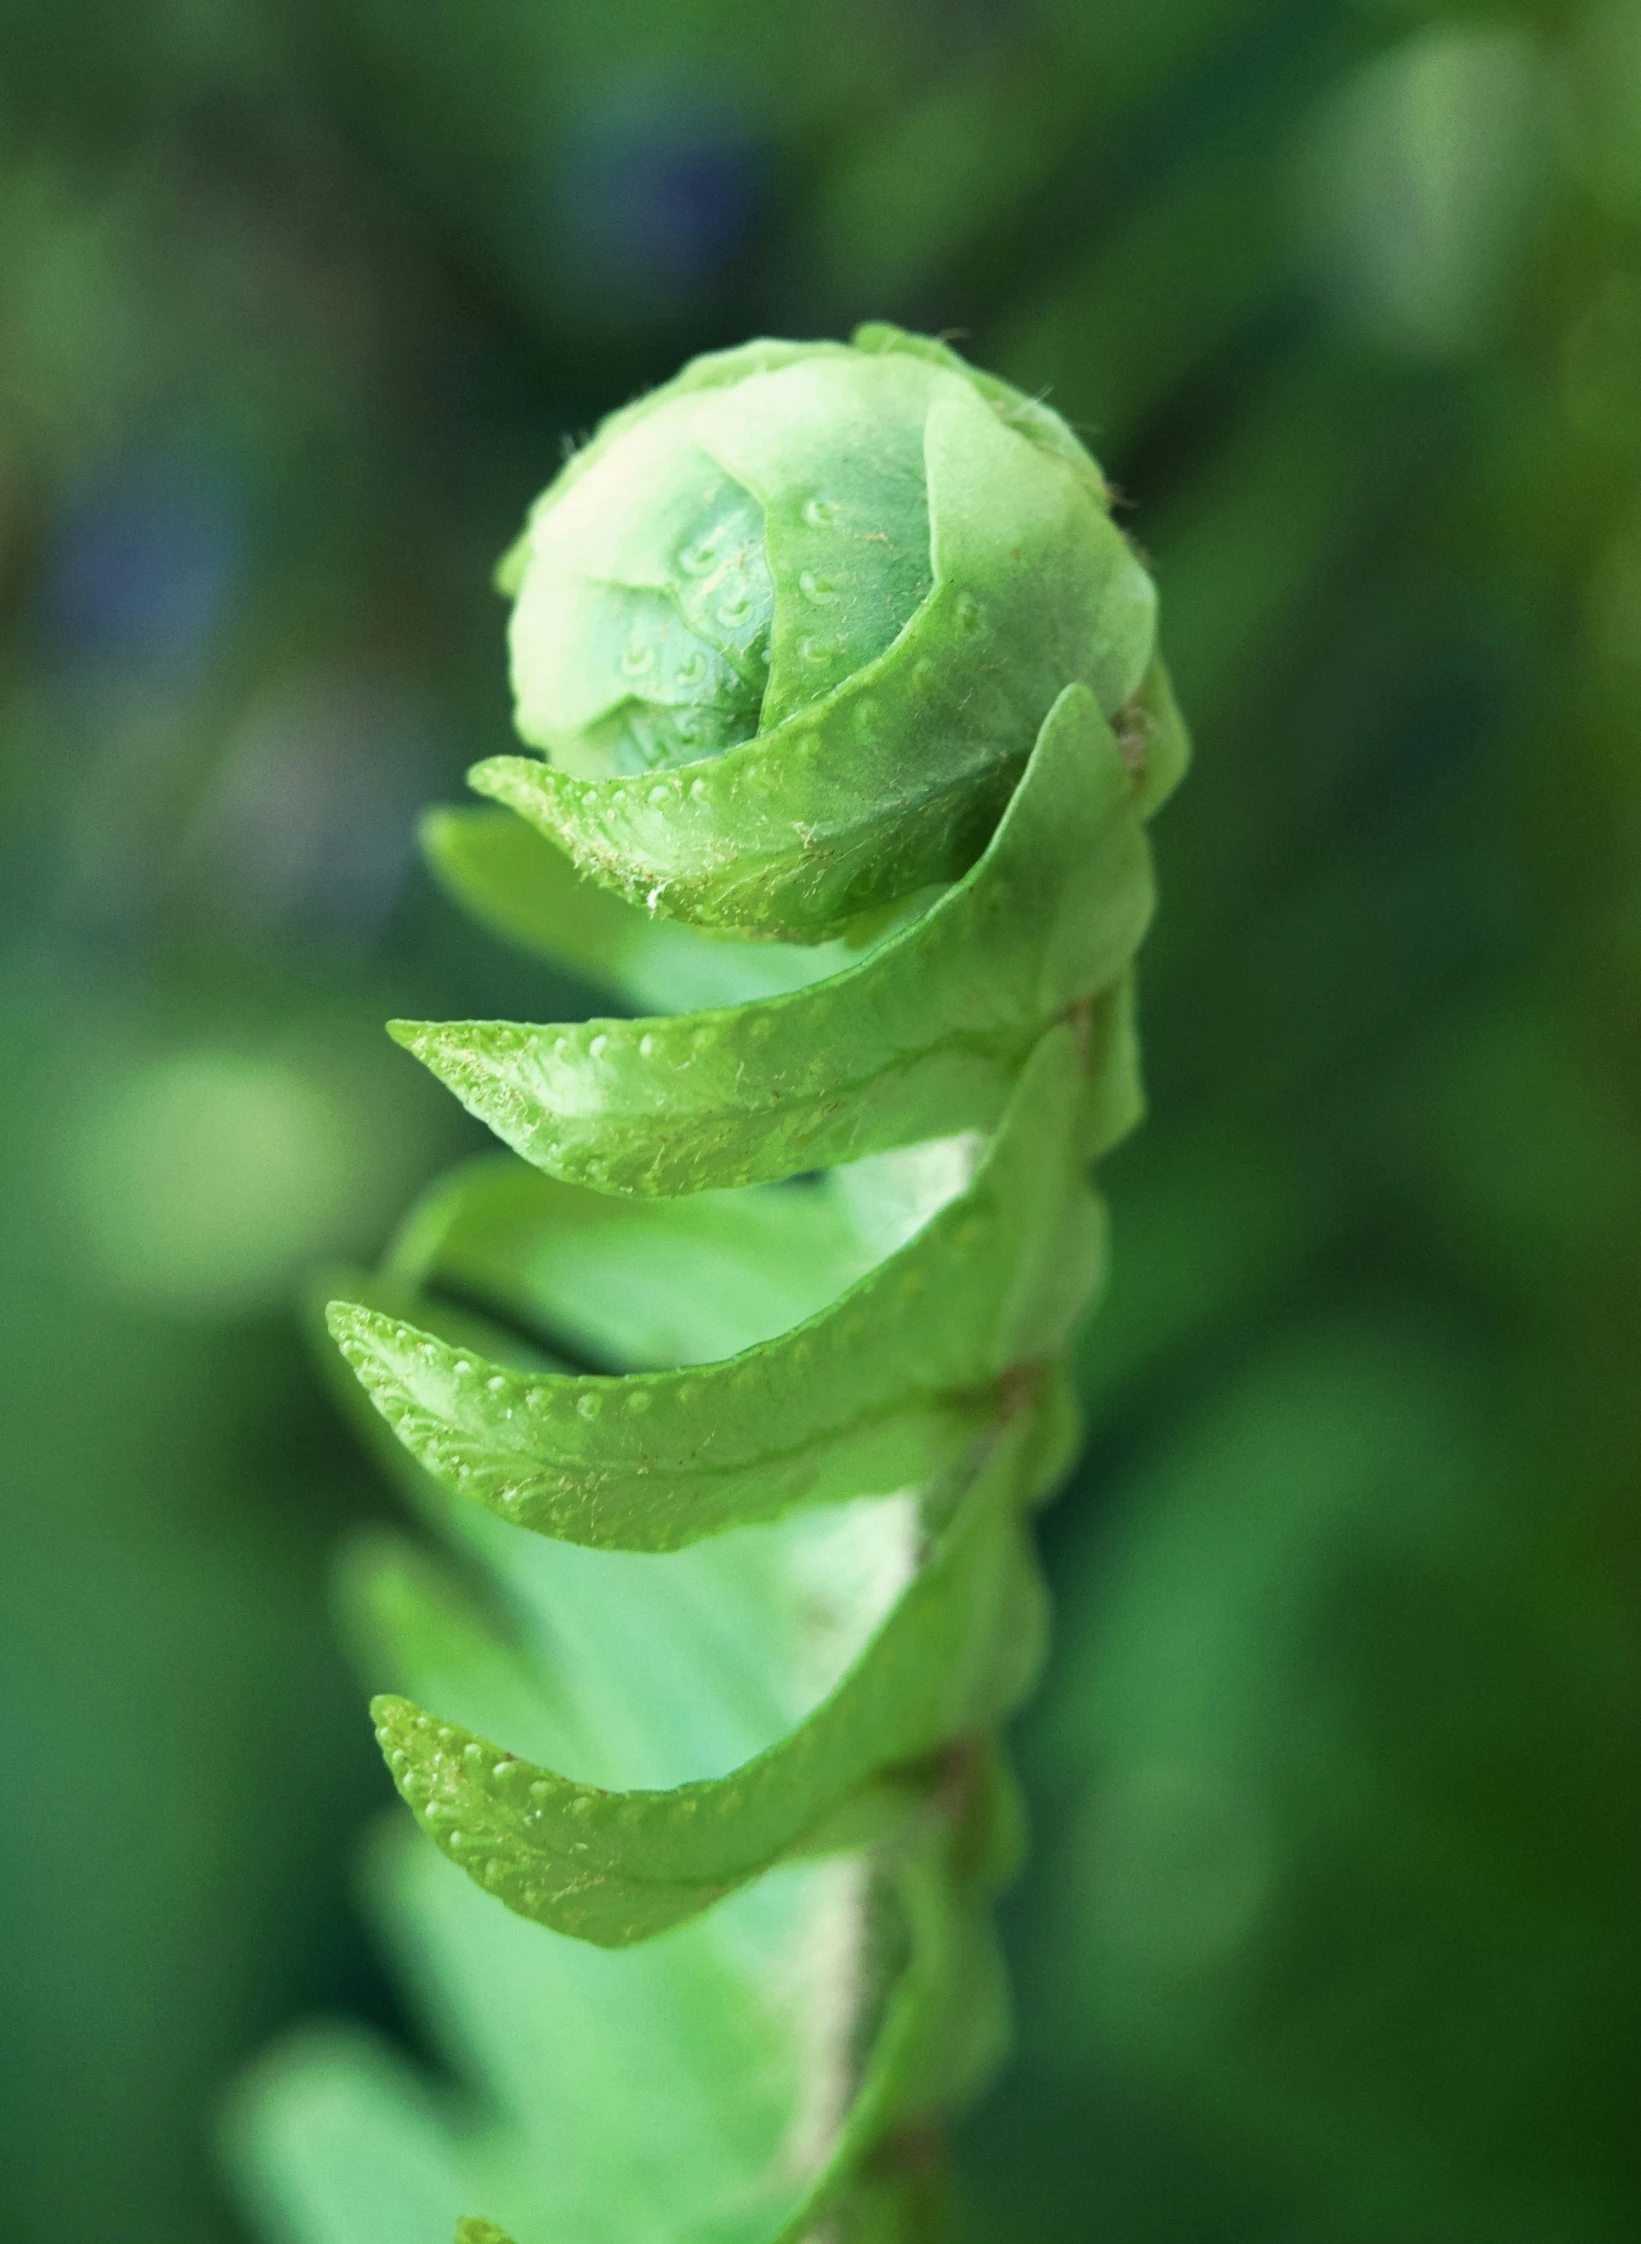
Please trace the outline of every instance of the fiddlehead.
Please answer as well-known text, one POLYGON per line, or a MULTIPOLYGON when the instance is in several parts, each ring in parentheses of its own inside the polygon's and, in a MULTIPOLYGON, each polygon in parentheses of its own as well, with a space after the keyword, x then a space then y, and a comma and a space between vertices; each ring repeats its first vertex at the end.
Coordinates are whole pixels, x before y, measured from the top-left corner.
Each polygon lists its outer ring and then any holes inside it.
MULTIPOLYGON (((440 1851, 519 1917, 607 1949, 649 1941, 792 1864, 833 1865, 825 1942, 811 1953, 805 2001, 828 2016, 825 2103, 731 2205, 677 2213, 668 2234, 800 2236, 827 2210, 851 2233, 901 2234, 921 2193, 917 2147, 995 2061, 1004 2024, 985 1911, 1014 1846, 997 1726, 1034 1679, 1044 1620, 1028 1520, 1075 1450, 1064 1349, 1100 1281, 1103 1232, 1086 1169, 1139 1115, 1130 971, 1153 901, 1143 823, 1184 769, 1185 738, 1155 651, 1152 585, 1113 523, 1099 470, 1057 417, 931 343, 879 326, 847 346, 762 343, 705 359, 607 424, 545 494, 505 568, 520 732, 551 759, 494 758, 472 777, 507 810, 442 814, 428 829, 435 863, 480 914, 658 1012, 565 1026, 396 1024, 394 1032, 524 1159, 474 1163, 417 1212, 383 1276, 329 1312, 340 1351, 459 1535, 488 1513, 486 1558, 525 1536, 676 1569, 751 1626, 736 1550, 758 1549, 754 1606, 777 1574, 822 1584, 819 1657, 798 1620, 760 1728, 679 1743, 664 1777, 608 1778, 622 1754, 591 1747, 460 1589, 398 1554, 366 1567, 374 1639, 401 1675, 452 1688, 376 1701, 379 1735, 400 1792, 440 1851), (577 1372, 518 1337, 521 1327, 607 1368, 577 1372), (632 1283, 599 1297, 598 1254, 615 1254, 632 1283), (579 1778, 529 1754, 536 1737, 584 1765, 579 1778)), ((667 1687, 711 1702, 726 1641, 667 1687)), ((575 1569, 559 1575, 552 1625, 574 1635, 575 1569)))

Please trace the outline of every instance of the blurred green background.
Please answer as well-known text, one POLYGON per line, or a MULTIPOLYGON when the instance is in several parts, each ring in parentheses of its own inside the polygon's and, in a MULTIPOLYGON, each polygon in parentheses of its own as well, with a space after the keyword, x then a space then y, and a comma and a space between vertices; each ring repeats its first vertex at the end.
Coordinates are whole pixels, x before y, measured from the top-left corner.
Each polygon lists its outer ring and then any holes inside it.
POLYGON ((1037 1847, 1005 1916, 1019 1987, 1020 2058, 959 2144, 973 2237, 1050 2244, 1616 2244, 1641 2229, 1641 1579, 1641 12, 1632 1, 1445 9, 1365 0, 669 0, 5 0, 0 9, 0 1426, 6 1464, 0 1655, 9 1780, 0 1843, 0 2234, 72 2244, 211 2244, 236 2232, 210 2144, 223 2084, 276 2027, 320 2008, 361 2011, 415 2036, 349 1902, 355 1832, 386 1790, 324 1606, 327 1559, 343 1529, 387 1503, 308 1367, 292 1304, 315 1264, 377 1246, 414 1186, 477 1136, 379 1031, 389 1011, 545 1016, 577 999, 464 925, 412 863, 414 813, 508 739, 501 614, 487 572, 568 439, 696 348, 883 317, 947 333, 1089 432, 1161 577, 1165 635, 1200 762, 1157 832, 1166 903, 1143 975, 1153 1122, 1109 1164, 1119 1274, 1083 1355, 1090 1458, 1046 1528, 1060 1645, 1020 1739, 1037 1847))

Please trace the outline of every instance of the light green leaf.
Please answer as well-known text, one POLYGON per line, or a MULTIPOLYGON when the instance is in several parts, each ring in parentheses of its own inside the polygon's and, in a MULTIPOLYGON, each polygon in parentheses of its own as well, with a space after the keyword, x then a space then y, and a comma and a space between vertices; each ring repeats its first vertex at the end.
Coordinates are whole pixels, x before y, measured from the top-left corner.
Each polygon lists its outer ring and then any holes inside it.
POLYGON ((768 682, 758 726, 767 734, 788 716, 816 702, 883 653, 931 590, 930 530, 924 459, 924 431, 932 385, 927 367, 903 361, 851 362, 846 385, 831 362, 818 358, 793 365, 704 400, 694 416, 695 439, 760 502, 775 596, 768 682))
MULTIPOLYGON (((698 1195, 677 1201, 625 1200, 552 1179, 509 1154, 479 1156, 431 1188, 394 1245, 387 1270, 407 1291, 452 1287, 556 1336, 594 1362, 656 1370, 733 1355, 814 1315, 868 1269, 883 1250, 837 1178, 698 1195)), ((889 1155, 873 1167, 906 1162, 906 1155, 889 1155)))
POLYGON ((701 1918, 641 1947, 612 1951, 549 1935, 500 1909, 424 1844, 384 1846, 371 1883, 453 2060, 486 2090, 507 2123, 471 2141, 463 2161, 469 2204, 484 2204, 531 2244, 569 2237, 595 2244, 680 2237, 713 2244, 764 2244, 802 2233, 897 2114, 907 2090, 929 2077, 930 2045, 944 2022, 943 1992, 966 1957, 973 1891, 944 1895, 928 1840, 885 1865, 850 1856, 786 1863, 701 1918), (841 1974, 855 1995, 851 2006, 824 1999, 841 1974))
POLYGON ((856 328, 851 339, 857 349, 873 353, 900 354, 921 359, 961 375, 1012 426, 1079 476, 1102 507, 1109 504, 1109 490, 1097 463, 1057 412, 1000 378, 970 363, 942 340, 910 332, 886 322, 866 322, 856 328))
POLYGON ((579 1744, 574 1707, 566 1704, 546 1663, 531 1660, 504 1618, 505 1592, 498 1586, 482 1603, 453 1565, 435 1559, 406 1536, 378 1529, 355 1537, 345 1546, 334 1583, 343 1632, 357 1672, 373 1687, 389 1678, 467 1721, 487 1724, 505 1735, 574 1762, 579 1744))
MULTIPOLYGON (((1059 1013, 1120 981, 1153 908, 1149 855, 1126 765, 1087 688, 1066 689, 1046 722, 1029 770, 979 865, 928 911, 845 974, 753 1008, 653 1020, 542 1028, 509 1023, 393 1024, 392 1033, 516 1150, 545 1170, 603 1190, 668 1195, 780 1177, 995 1121, 1024 1058, 1059 1013)), ((1117 1008, 1096 1008, 1094 1066, 1132 1062, 1130 1039, 1110 1036, 1117 1008)))
MULTIPOLYGON (((726 1774, 763 1752, 811 1715, 861 1657, 915 1571, 925 1531, 919 1505, 909 1494, 806 1508, 780 1521, 736 1528, 671 1554, 612 1552, 516 1533, 493 1513, 446 1492, 397 1445, 350 1379, 357 1404, 399 1460, 418 1512, 476 1566, 485 1594, 475 1597, 470 1570, 404 1563, 394 1541, 369 1536, 350 1556, 342 1574, 349 1638, 368 1689, 411 1696, 465 1727, 601 1790, 666 1789, 726 1774)), ((1068 1446, 1074 1441, 1075 1411, 1065 1393, 1048 1397, 1068 1446)))
POLYGON ((601 444, 582 460, 548 505, 536 509, 527 528, 509 637, 517 727, 525 739, 549 751, 563 768, 597 778, 717 755, 756 734, 767 675, 774 596, 759 505, 700 445, 693 428, 706 397, 662 393, 624 428, 619 445, 601 444))
POLYGON ((728 754, 642 779, 584 780, 521 757, 490 758, 468 776, 476 789, 508 804, 562 845, 586 873, 632 899, 699 923, 812 941, 836 932, 860 910, 965 871, 1003 807, 1048 712, 1067 684, 1086 680, 1109 717, 1138 689, 1152 651, 1155 600, 1149 578, 1085 483, 1007 424, 967 381, 954 375, 939 386, 925 434, 935 588, 889 648, 826 695, 728 754))
MULTIPOLYGON (((655 1374, 645 1379, 524 1381, 433 1341, 410 1327, 337 1303, 331 1330, 372 1400, 419 1462, 448 1485, 520 1526, 591 1547, 659 1552, 676 1550, 727 1527, 779 1517, 795 1507, 926 1486, 957 1459, 977 1429, 982 1406, 918 1402, 796 1437, 776 1422, 746 1418, 744 1441, 712 1404, 729 1399, 734 1375, 706 1382, 655 1374), (595 1417, 608 1407, 614 1423, 604 1434, 595 1417)), ((760 1363, 747 1366, 750 1402, 799 1383, 760 1363)))
POLYGON ((790 1862, 656 1943, 614 1952, 545 1934, 496 1906, 419 1839, 395 1828, 372 1846, 367 1890, 447 2061, 463 2076, 460 2096, 434 2092, 402 2058, 364 2032, 327 2028, 298 2034, 245 2084, 232 2119, 232 2150, 273 2230, 328 2244, 446 2244, 462 2207, 482 2206, 525 2243, 760 2244, 804 2233, 899 2113, 906 2091, 929 2079, 928 2058, 947 2016, 943 1995, 963 1957, 973 1901, 939 1893, 936 1864, 915 1854, 877 1873, 859 1856, 790 1862), (841 1972, 855 1991, 856 2006, 823 1999, 841 1972))
POLYGON ((858 955, 843 942, 807 947, 733 940, 655 915, 582 878, 563 851, 509 810, 443 807, 428 813, 422 823, 423 850, 442 884, 472 915, 508 941, 569 967, 605 990, 656 1011, 668 1012, 736 1004, 798 989, 856 963, 858 955))
POLYGON ((496 577, 501 590, 514 594, 523 557, 534 533, 631 430, 675 397, 700 396, 817 355, 843 359, 848 347, 833 343, 801 343, 765 338, 693 358, 670 381, 603 418, 591 440, 574 453, 532 506, 525 532, 499 564, 496 577))
POLYGON ((592 1546, 658 1551, 678 1548, 726 1526, 779 1515, 797 1505, 929 1485, 1001 1405, 1003 1378, 1063 1345, 1096 1286, 1104 1247, 1098 1206, 1073 1163, 1080 1083, 1074 1036, 1064 1028, 1043 1039, 972 1182, 905 1245, 816 1318, 744 1355, 704 1369, 614 1379, 519 1375, 391 1317, 341 1302, 330 1309, 330 1330, 378 1410, 420 1462, 449 1486, 521 1526, 592 1546))
POLYGON ((859 1662, 808 1719, 779 1743, 726 1777, 655 1793, 613 1794, 570 1782, 395 1697, 375 1701, 378 1736, 402 1796, 440 1848, 514 1912, 606 1947, 642 1940, 695 1914, 790 1851, 875 1772, 926 1755, 951 1736, 996 1719, 1028 1688, 1041 1659, 1043 1624, 1041 1580, 1020 1529, 1019 1506, 1041 1482, 1046 1419, 1023 1412, 991 1443, 949 1524, 936 1535, 916 1576, 859 1662))
POLYGON ((238 2089, 225 2129, 229 2150, 267 2233, 312 2244, 446 2244, 471 2187, 460 2140, 428 2083, 397 2049, 357 2026, 308 2027, 261 2061, 238 2089))
MULTIPOLYGON (((910 1498, 868 1499, 803 1512, 787 1522, 736 1529, 677 1554, 608 1553, 512 1532, 479 1507, 459 1504, 460 1544, 486 1571, 482 1603, 461 1571, 414 1558, 391 1538, 367 1537, 352 1549, 342 1575, 348 1638, 367 1686, 436 1707, 447 1720, 599 1790, 660 1789, 725 1775, 766 1750, 809 1716, 859 1660, 916 1569, 921 1533, 919 1510, 910 1498)), ((447 1510, 460 1502, 436 1491, 447 1510)))

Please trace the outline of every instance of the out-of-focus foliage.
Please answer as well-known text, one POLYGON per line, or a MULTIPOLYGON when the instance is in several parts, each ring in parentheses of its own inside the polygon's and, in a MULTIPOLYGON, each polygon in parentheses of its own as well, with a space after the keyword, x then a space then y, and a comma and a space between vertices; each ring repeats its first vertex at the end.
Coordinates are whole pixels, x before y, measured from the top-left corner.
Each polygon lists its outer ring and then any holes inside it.
POLYGON ((1628 0, 1541 7, 1017 0, 1014 6, 423 6, 199 0, 190 8, 8 0, 0 129, 0 916, 6 964, 4 1418, 9 1471, 0 1668, 14 1723, 0 1979, 8 2015, 0 2164, 7 2231, 186 2240, 222 2233, 206 2143, 214 2086, 276 2019, 324 2006, 392 2011, 345 1918, 338 1866, 371 1784, 316 1596, 321 1553, 368 1496, 304 1374, 280 1302, 311 1260, 366 1247, 407 1185, 451 1150, 407 1063, 363 1059, 382 1012, 568 1010, 405 876, 413 808, 508 738, 488 569, 560 441, 698 346, 883 316, 938 330, 1090 426, 1157 567, 1200 763, 1161 852, 1165 905, 1144 988, 1153 1125, 1111 1168, 1116 1281, 1081 1366, 1097 1429, 1086 1475, 1049 1534, 1061 1651, 1023 1745, 1037 1853, 1009 1917, 1021 1998, 1018 2070, 961 2145, 979 2236, 1605 2242, 1635 2228, 1637 1785, 1641 919, 1641 38, 1628 0))

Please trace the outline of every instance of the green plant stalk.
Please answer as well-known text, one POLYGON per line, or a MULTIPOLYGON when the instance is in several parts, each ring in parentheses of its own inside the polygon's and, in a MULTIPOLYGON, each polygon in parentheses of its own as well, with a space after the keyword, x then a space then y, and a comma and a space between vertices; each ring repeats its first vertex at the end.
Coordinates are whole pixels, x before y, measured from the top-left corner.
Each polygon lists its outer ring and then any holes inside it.
MULTIPOLYGON (((395 1024, 393 1032, 520 1156, 471 1164, 416 1213, 382 1275, 330 1307, 330 1331, 441 1527, 504 1569, 514 1532, 625 1559, 669 1694, 723 1700, 726 1647, 685 1643, 654 1568, 672 1568, 747 1622, 744 1564, 822 1586, 821 1660, 805 1663, 801 1609, 771 1632, 781 1712, 665 1756, 666 1782, 609 1779, 622 1754, 583 1737, 576 1777, 523 1750, 533 1736, 579 1751, 540 1654, 412 1553, 368 1556, 355 1585, 374 1657, 432 1687, 373 1702, 396 1787, 442 1855, 543 1937, 678 1959, 684 1929, 759 1891, 830 1879, 823 1938, 802 1922, 798 2104, 695 2202, 650 2207, 657 2237, 911 2236, 939 2220, 932 2145, 1003 2052, 1007 2011, 988 1907, 1018 1854, 1018 1820, 997 1733, 1038 1673, 1046 1617, 1029 1516, 1063 1476, 1079 1440, 1066 1351, 1101 1282, 1105 1236, 1088 1166, 1140 1116, 1131 965, 1153 908, 1145 821, 1184 771, 1187 741, 1156 653, 1152 586, 1114 525, 1100 471, 1057 417, 934 344, 878 326, 846 346, 761 343, 706 359, 608 423, 548 491, 506 564, 520 730, 552 760, 492 758, 472 778, 507 809, 436 814, 426 840, 448 886, 492 924, 657 1012, 572 1025, 395 1024), (621 1369, 567 1369, 562 1347, 621 1369), (617 1266, 633 1287, 599 1306, 617 1266)), ((603 2231, 509 2184, 464 2237, 603 2231)), ((560 1588, 550 1621, 561 1654, 577 1613, 560 1588)), ((716 2009, 760 2001, 756 1971, 716 2009)))

